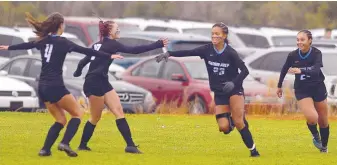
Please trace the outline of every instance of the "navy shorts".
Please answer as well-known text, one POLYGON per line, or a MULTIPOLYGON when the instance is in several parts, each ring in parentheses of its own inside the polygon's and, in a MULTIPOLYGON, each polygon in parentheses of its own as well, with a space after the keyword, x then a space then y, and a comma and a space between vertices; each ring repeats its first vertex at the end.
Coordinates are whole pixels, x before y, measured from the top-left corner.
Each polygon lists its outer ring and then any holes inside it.
POLYGON ((306 98, 312 98, 314 102, 319 102, 324 101, 327 97, 327 92, 326 87, 324 83, 321 83, 315 86, 307 87, 303 88, 295 89, 295 95, 297 100, 300 100, 306 98))
POLYGON ((244 90, 242 89, 235 89, 229 94, 223 94, 215 93, 214 96, 215 105, 229 105, 230 99, 231 96, 236 95, 243 95, 244 97, 244 90))
POLYGON ((38 90, 39 99, 43 102, 57 103, 58 101, 62 99, 62 97, 70 93, 65 86, 53 86, 39 85, 38 90))
POLYGON ((92 95, 97 96, 101 96, 105 95, 108 92, 114 89, 113 88, 111 85, 108 80, 103 80, 105 81, 98 80, 86 79, 83 88, 85 96, 88 97, 92 95))

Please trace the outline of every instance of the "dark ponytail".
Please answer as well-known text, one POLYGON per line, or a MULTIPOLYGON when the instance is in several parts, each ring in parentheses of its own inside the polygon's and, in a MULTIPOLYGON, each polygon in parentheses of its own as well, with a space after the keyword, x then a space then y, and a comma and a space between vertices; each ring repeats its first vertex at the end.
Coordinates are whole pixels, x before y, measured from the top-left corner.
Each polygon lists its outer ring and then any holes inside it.
POLYGON ((26 12, 26 19, 25 19, 29 24, 33 26, 35 30, 34 32, 39 38, 39 40, 45 37, 50 33, 56 33, 60 27, 61 24, 64 23, 64 19, 62 15, 61 14, 56 12, 49 15, 47 19, 41 22, 34 18, 30 13, 26 12))
POLYGON ((222 22, 214 24, 212 28, 216 27, 220 27, 221 28, 223 33, 227 35, 227 36, 224 41, 226 44, 229 44, 228 35, 229 32, 228 27, 223 23, 222 22))

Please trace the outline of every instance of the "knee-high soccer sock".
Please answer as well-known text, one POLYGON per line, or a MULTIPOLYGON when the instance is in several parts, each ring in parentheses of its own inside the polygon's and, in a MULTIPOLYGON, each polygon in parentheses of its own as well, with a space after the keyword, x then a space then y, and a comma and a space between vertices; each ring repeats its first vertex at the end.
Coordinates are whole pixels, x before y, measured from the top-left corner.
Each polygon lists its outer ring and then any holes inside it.
POLYGON ((241 130, 239 131, 243 140, 243 141, 249 150, 253 150, 255 149, 255 145, 250 131, 249 130, 247 126, 246 126, 241 130))
POLYGON ((81 140, 80 147, 84 147, 88 145, 87 144, 92 136, 95 128, 97 126, 95 125, 94 125, 88 121, 87 121, 84 128, 81 140))
POLYGON ((329 126, 325 128, 320 128, 320 130, 322 145, 323 147, 327 147, 329 136, 329 126))
POLYGON ((245 115, 244 118, 244 123, 249 130, 249 126, 248 121, 247 122, 245 115))
POLYGON ((319 133, 317 129, 317 124, 309 124, 307 123, 308 128, 312 134, 315 139, 319 139, 319 133))
POLYGON ((69 145, 69 143, 72 139, 76 133, 80 124, 81 120, 78 118, 72 118, 69 122, 63 138, 61 142, 62 143, 68 145, 69 145))
POLYGON ((127 146, 135 146, 134 142, 133 141, 131 136, 131 132, 128 124, 125 118, 120 118, 122 119, 117 119, 116 122, 118 129, 122 135, 127 144, 127 146))
POLYGON ((61 123, 55 122, 50 128, 46 137, 43 148, 42 149, 46 151, 50 151, 50 150, 52 146, 55 142, 59 135, 59 133, 62 129, 64 127, 61 123))

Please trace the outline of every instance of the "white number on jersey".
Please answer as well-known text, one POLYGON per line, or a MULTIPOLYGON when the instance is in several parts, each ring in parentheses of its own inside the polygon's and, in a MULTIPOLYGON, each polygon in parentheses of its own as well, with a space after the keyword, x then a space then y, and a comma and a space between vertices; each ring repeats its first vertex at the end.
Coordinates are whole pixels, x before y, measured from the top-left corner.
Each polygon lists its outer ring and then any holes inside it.
POLYGON ((50 60, 53 48, 53 44, 46 44, 46 48, 45 51, 44 56, 46 59, 47 64, 50 60))
MULTIPOLYGON (((94 46, 94 50, 99 51, 102 45, 103 44, 95 44, 94 46)), ((95 56, 93 56, 92 55, 91 60, 94 60, 95 58, 95 56)))
POLYGON ((306 79, 306 75, 302 74, 300 76, 300 80, 305 80, 306 79))

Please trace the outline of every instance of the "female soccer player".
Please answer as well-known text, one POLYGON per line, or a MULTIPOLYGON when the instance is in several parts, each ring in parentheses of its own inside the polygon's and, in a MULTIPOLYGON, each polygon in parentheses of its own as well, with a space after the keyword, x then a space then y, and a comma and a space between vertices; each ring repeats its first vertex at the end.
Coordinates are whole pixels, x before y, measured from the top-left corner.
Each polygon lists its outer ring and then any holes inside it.
POLYGON ((321 152, 325 153, 328 151, 327 147, 329 136, 328 109, 326 98, 327 98, 327 92, 326 87, 324 83, 325 78, 320 68, 323 67, 322 58, 322 54, 320 50, 316 48, 311 46, 312 42, 312 35, 310 31, 306 30, 301 30, 297 36, 297 43, 298 49, 290 52, 282 69, 280 75, 278 85, 277 95, 282 98, 282 84, 286 74, 288 73, 295 74, 295 80, 294 85, 295 95, 300 109, 303 113, 307 121, 307 125, 313 137, 313 143, 321 152), (320 134, 318 133, 317 126, 317 122, 320 127, 320 134))
POLYGON ((214 93, 214 97, 216 106, 215 108, 216 118, 220 132, 229 133, 232 129, 231 125, 234 123, 235 127, 238 129, 245 144, 249 148, 252 157, 257 157, 259 154, 256 148, 251 134, 248 128, 248 124, 244 120, 244 91, 242 85, 244 79, 249 73, 243 61, 239 57, 237 53, 228 43, 227 37, 228 35, 228 27, 222 23, 218 23, 212 26, 212 44, 205 45, 192 50, 176 51, 170 51, 156 57, 157 62, 161 62, 164 58, 166 62, 169 56, 179 57, 188 56, 200 56, 201 59, 204 59, 208 71, 210 88, 214 93), (240 69, 241 73, 238 73, 238 69, 240 69))
MULTIPOLYGON (((125 118, 122 106, 121 105, 119 97, 109 82, 108 77, 108 70, 113 60, 106 60, 106 58, 97 57, 93 58, 87 56, 79 62, 78 67, 74 74, 75 77, 80 76, 81 72, 85 65, 91 61, 88 73, 87 73, 84 85, 84 92, 89 99, 91 115, 84 128, 81 142, 78 148, 80 150, 85 150, 89 151, 91 150, 87 145, 101 116, 105 104, 116 117, 116 124, 127 145, 124 152, 131 153, 141 153, 133 142, 129 126, 125 118)), ((115 40, 119 38, 119 33, 118 24, 111 21, 105 21, 107 22, 100 21, 99 24, 100 36, 101 40, 93 45, 93 49, 109 53, 123 52, 136 54, 141 53, 166 46, 168 43, 168 39, 158 40, 158 41, 148 45, 133 47, 126 46, 115 40)))
POLYGON ((64 30, 64 19, 62 15, 58 13, 54 13, 48 16, 46 20, 42 22, 39 22, 28 13, 26 15, 26 20, 35 28, 35 32, 40 39, 36 41, 9 46, 0 46, 0 50, 17 50, 37 48, 41 52, 42 65, 38 89, 39 97, 45 104, 49 111, 55 119, 56 121, 49 130, 43 147, 38 154, 41 156, 51 156, 51 148, 59 135, 59 133, 66 123, 67 122, 64 111, 65 110, 73 117, 69 122, 63 138, 58 147, 59 151, 65 151, 69 157, 76 157, 77 153, 70 148, 69 143, 76 133, 78 129, 83 112, 80 109, 78 104, 75 99, 65 87, 62 75, 62 68, 67 53, 72 51, 89 55, 100 56, 105 59, 114 58, 123 58, 119 55, 112 55, 87 48, 81 47, 63 37, 60 37, 64 30))

